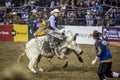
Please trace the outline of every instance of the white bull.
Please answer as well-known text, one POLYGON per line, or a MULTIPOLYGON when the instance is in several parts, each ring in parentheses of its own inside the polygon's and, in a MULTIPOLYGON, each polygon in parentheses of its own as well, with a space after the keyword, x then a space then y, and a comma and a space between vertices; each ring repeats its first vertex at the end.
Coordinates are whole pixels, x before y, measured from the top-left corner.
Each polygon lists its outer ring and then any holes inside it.
POLYGON ((18 57, 18 63, 20 59, 24 54, 26 54, 29 60, 28 68, 29 68, 31 72, 36 73, 37 73, 36 69, 38 69, 40 71, 45 71, 40 67, 38 67, 38 62, 39 64, 40 60, 43 56, 48 58, 52 58, 55 54, 56 55, 61 59, 66 61, 66 64, 63 66, 66 67, 68 63, 68 62, 66 58, 66 55, 70 54, 70 51, 74 51, 77 56, 77 57, 80 62, 83 62, 82 58, 78 55, 82 54, 82 50, 81 50, 79 45, 77 43, 76 45, 75 39, 77 35, 69 36, 68 37, 64 36, 66 37, 65 41, 61 42, 61 44, 57 46, 54 50, 54 52, 50 52, 46 53, 43 49, 43 47, 42 47, 45 41, 48 41, 48 37, 46 34, 45 36, 41 36, 41 37, 34 38, 27 42, 25 46, 25 52, 23 54, 18 57))

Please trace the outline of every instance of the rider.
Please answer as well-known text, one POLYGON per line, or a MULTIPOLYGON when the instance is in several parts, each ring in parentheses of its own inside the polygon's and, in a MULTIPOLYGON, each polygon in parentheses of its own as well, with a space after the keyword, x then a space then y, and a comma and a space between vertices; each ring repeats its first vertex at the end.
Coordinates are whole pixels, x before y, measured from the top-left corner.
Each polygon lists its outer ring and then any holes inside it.
POLYGON ((51 15, 48 20, 49 26, 50 27, 47 27, 49 30, 48 34, 50 35, 50 47, 53 48, 55 47, 54 39, 55 41, 54 33, 57 32, 58 32, 57 25, 57 18, 60 12, 59 9, 55 9, 50 12, 51 15))
POLYGON ((48 21, 50 24, 49 29, 51 30, 58 31, 57 26, 57 18, 60 12, 59 9, 55 9, 50 12, 51 16, 49 17, 48 21))

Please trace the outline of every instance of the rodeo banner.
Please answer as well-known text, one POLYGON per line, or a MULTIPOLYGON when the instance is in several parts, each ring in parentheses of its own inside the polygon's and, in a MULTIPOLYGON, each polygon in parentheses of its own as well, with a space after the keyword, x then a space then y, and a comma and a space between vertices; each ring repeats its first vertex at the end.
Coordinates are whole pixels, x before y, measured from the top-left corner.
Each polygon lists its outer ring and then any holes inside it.
POLYGON ((103 35, 102 36, 104 40, 109 41, 115 41, 120 42, 120 28, 103 28, 102 31, 103 35))

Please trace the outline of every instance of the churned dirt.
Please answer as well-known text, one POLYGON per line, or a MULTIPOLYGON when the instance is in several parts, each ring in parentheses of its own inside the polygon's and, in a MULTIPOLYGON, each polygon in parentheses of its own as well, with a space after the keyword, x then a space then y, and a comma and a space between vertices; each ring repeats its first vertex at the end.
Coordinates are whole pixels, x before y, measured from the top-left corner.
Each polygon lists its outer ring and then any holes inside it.
MULTIPOLYGON (((55 56, 52 60, 52 65, 50 62, 49 63, 47 58, 42 58, 39 64, 41 67, 45 69, 45 71, 44 72, 40 72, 37 74, 33 74, 29 71, 27 67, 28 63, 28 57, 27 59, 26 55, 21 58, 20 62, 25 68, 25 70, 22 71, 28 71, 31 75, 31 76, 30 80, 98 80, 97 71, 97 64, 93 66, 92 64, 91 66, 91 61, 94 59, 95 55, 95 53, 93 45, 81 45, 81 49, 82 48, 84 52, 81 56, 83 58, 84 62, 83 66, 77 59, 77 58, 74 53, 71 53, 71 54, 67 56, 69 63, 69 64, 66 69, 65 67, 64 69, 62 68, 65 63, 64 61, 60 60, 55 56)), ((10 68, 8 67, 15 63, 16 65, 18 56, 24 52, 24 42, 0 42, 0 77, 3 77, 3 70, 6 68, 10 68)), ((120 47, 116 47, 110 46, 110 47, 113 57, 114 62, 113 63, 112 70, 120 73, 120 47)), ((120 80, 120 79, 114 78, 116 79, 107 79, 110 80, 120 80)))

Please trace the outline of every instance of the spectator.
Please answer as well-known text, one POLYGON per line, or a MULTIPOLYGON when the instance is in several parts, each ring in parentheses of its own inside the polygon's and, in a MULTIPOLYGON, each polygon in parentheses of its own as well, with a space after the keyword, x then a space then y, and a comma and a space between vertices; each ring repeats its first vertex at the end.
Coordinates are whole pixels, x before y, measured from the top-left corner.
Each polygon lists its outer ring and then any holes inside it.
POLYGON ((6 0, 0 0, 0 6, 5 6, 5 4, 6 0))
POLYGON ((3 22, 4 20, 5 11, 3 10, 1 10, 0 13, 0 22, 3 22))
POLYGON ((31 38, 35 37, 33 36, 35 35, 33 35, 36 29, 34 23, 36 21, 37 17, 37 12, 34 8, 32 11, 32 13, 29 20, 30 32, 31 38))
POLYGON ((45 30, 44 32, 45 26, 45 22, 41 21, 43 20, 38 18, 37 23, 36 25, 37 29, 34 34, 35 37, 43 35, 45 35, 45 30))
POLYGON ((61 5, 61 11, 64 11, 62 12, 66 11, 67 4, 61 3, 60 7, 61 5))
POLYGON ((75 12, 70 12, 70 23, 72 26, 75 22, 76 15, 75 12))
POLYGON ((90 2, 90 0, 88 0, 85 2, 86 6, 87 7, 91 7, 92 6, 90 2))
POLYGON ((13 7, 12 6, 11 0, 6 0, 5 5, 6 9, 7 8, 13 7))
POLYGON ((12 0, 12 4, 14 4, 14 7, 17 7, 21 5, 21 3, 22 5, 21 0, 12 0))
POLYGON ((93 7, 99 4, 98 3, 96 0, 92 0, 91 3, 91 4, 93 7))
POLYGON ((56 3, 57 8, 58 7, 60 6, 60 2, 58 0, 56 3))
POLYGON ((92 26, 93 22, 93 16, 90 10, 87 11, 86 20, 87 26, 92 26))
POLYGON ((50 4, 50 8, 54 8, 55 7, 55 3, 54 0, 52 0, 50 4))
POLYGON ((12 8, 11 10, 12 5, 11 0, 6 0, 5 5, 7 13, 11 12, 12 8))
POLYGON ((78 19, 78 24, 81 26, 85 26, 85 18, 82 14, 81 12, 78 12, 76 15, 78 19))
POLYGON ((39 4, 41 4, 40 0, 36 0, 35 5, 36 6, 42 6, 39 4))
POLYGON ((109 15, 109 19, 107 24, 107 28, 109 26, 110 27, 111 26, 115 26, 115 19, 113 18, 115 18, 113 13, 110 13, 109 15))
POLYGON ((97 14, 96 10, 95 9, 93 13, 92 11, 93 17, 93 22, 92 26, 97 26, 98 21, 99 17, 97 14))
POLYGON ((19 17, 17 12, 13 12, 12 15, 12 23, 15 24, 21 24, 22 22, 21 17, 20 19, 20 15, 19 17))
POLYGON ((117 12, 115 19, 116 23, 116 26, 120 26, 120 12, 117 12))
POLYGON ((35 9, 35 1, 31 1, 29 5, 30 5, 31 9, 31 10, 35 9))
POLYGON ((85 5, 83 1, 80 1, 77 5, 77 7, 85 7, 85 5))
POLYGON ((34 8, 32 11, 32 13, 30 17, 30 23, 32 26, 33 22, 37 19, 37 12, 34 8))
POLYGON ((24 4, 28 4, 28 1, 30 0, 24 0, 24 4))
POLYGON ((29 22, 29 16, 28 12, 24 12, 26 13, 22 16, 23 24, 28 24, 29 22))
POLYGON ((113 4, 113 0, 108 0, 109 4, 112 5, 113 4))
POLYGON ((44 13, 44 20, 47 21, 48 19, 48 14, 46 13, 44 13))

